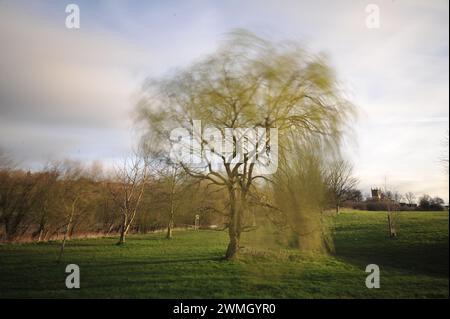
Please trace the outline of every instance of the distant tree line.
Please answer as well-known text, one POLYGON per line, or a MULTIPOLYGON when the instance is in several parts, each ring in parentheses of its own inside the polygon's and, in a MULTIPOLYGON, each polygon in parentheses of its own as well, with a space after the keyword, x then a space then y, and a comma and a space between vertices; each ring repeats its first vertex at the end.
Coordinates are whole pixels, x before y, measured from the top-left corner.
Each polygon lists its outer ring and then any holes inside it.
POLYGON ((98 163, 85 168, 80 162, 68 160, 52 163, 38 171, 27 171, 15 168, 11 161, 7 164, 4 154, 0 170, 0 237, 2 241, 30 240, 41 241, 55 239, 62 239, 65 234, 68 238, 80 236, 118 235, 122 244, 128 232, 139 233, 175 227, 188 227, 194 223, 195 214, 200 214, 200 226, 216 224, 221 222, 221 217, 214 213, 214 205, 220 202, 220 193, 212 193, 201 183, 187 176, 180 177, 176 190, 172 185, 172 176, 154 168, 143 176, 142 167, 129 160, 121 169, 106 171, 98 163))
POLYGON ((344 206, 349 208, 372 211, 386 211, 390 210, 401 211, 443 211, 447 209, 444 200, 439 197, 432 197, 426 194, 422 195, 416 202, 416 196, 411 191, 401 195, 399 192, 391 191, 383 192, 380 199, 376 198, 368 197, 364 199, 361 192, 357 191, 359 195, 357 198, 346 197, 349 198, 344 202, 344 206))
MULTIPOLYGON (((173 228, 192 228, 196 215, 200 215, 200 228, 226 229, 226 217, 223 212, 227 205, 225 190, 186 174, 182 168, 169 165, 137 155, 123 160, 121 165, 115 169, 105 169, 98 161, 88 166, 77 161, 69 160, 51 162, 40 170, 28 171, 17 168, 13 161, 0 151, 0 241, 43 241, 88 236, 118 236, 118 244, 124 244, 128 233, 145 233, 153 231, 166 231, 166 238, 171 238, 173 228)), ((320 213, 343 204, 347 200, 361 200, 361 192, 354 188, 356 181, 352 176, 351 164, 340 160, 326 164, 318 162, 310 153, 300 152, 301 156, 295 161, 298 165, 289 170, 289 176, 295 179, 295 185, 285 180, 281 172, 277 175, 275 187, 262 183, 249 202, 250 221, 248 230, 252 229, 258 216, 263 216, 286 231, 286 226, 295 233, 313 226, 310 221, 305 223, 303 218, 321 217, 320 213), (297 198, 303 199, 300 206, 286 207, 289 201, 285 197, 288 190, 283 187, 291 188, 291 203, 298 203, 297 198), (317 215, 301 217, 302 211, 310 214, 311 210, 317 211, 317 215), (284 207, 283 211, 270 205, 269 201, 284 207)))
POLYGON ((419 198, 419 200, 418 209, 424 211, 441 211, 445 210, 445 204, 443 199, 439 197, 432 197, 426 194, 419 198))

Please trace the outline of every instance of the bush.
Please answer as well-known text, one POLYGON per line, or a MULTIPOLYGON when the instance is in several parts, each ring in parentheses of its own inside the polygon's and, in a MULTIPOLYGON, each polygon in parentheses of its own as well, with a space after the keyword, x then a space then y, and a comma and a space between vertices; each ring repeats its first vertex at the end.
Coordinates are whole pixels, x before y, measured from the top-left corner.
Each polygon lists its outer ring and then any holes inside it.
POLYGON ((431 198, 430 196, 425 194, 419 200, 419 205, 417 209, 417 210, 426 211, 444 211, 445 209, 444 204, 444 200, 438 197, 431 198))
POLYGON ((372 211, 386 211, 388 210, 388 206, 386 203, 382 202, 379 202, 371 201, 366 204, 367 210, 372 211))

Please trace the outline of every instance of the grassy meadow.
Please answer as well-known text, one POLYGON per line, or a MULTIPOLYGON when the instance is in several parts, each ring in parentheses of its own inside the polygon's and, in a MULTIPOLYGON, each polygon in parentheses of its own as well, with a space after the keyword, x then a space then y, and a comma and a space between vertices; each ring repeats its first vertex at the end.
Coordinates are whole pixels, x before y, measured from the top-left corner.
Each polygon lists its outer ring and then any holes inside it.
POLYGON ((0 298, 7 298, 341 298, 448 298, 449 279, 448 222, 448 212, 400 212, 398 219, 398 236, 395 240, 388 237, 386 212, 343 211, 336 219, 334 227, 335 254, 328 256, 303 255, 296 250, 277 247, 262 235, 246 233, 243 239, 243 250, 239 260, 227 261, 222 258, 227 244, 227 233, 218 231, 175 231, 173 240, 166 240, 163 233, 129 236, 126 246, 116 246, 117 238, 80 239, 69 241, 66 247, 64 261, 59 264, 55 262, 59 251, 59 242, 23 244, 0 244, 0 298), (81 288, 68 290, 65 286, 65 265, 74 263, 80 266, 81 288), (369 264, 378 264, 381 272, 381 289, 368 289, 365 285, 365 267, 369 264))

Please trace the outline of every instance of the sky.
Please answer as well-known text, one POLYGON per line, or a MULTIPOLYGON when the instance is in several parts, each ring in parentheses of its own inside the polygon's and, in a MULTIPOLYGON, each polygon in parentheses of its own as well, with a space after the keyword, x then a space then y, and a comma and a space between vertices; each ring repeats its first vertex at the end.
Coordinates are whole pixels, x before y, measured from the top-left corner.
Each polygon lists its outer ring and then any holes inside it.
POLYGON ((449 152, 443 141, 448 132, 449 118, 449 2, 445 0, 400 0, 364 1, 360 0, 224 1, 144 1, 96 0, 84 1, 0 0, 0 146, 27 168, 37 169, 50 160, 72 158, 88 162, 98 160, 110 165, 127 155, 139 139, 133 121, 133 112, 142 82, 147 77, 158 77, 176 68, 183 67, 213 52, 229 32, 237 28, 244 28, 270 40, 295 40, 311 52, 326 54, 336 71, 347 96, 359 109, 359 118, 354 124, 353 138, 344 145, 344 154, 353 162, 360 189, 367 195, 372 187, 385 187, 404 193, 410 191, 420 195, 426 193, 448 199, 448 176, 439 159, 449 152), (66 5, 76 3, 80 9, 80 29, 66 29, 66 5), (379 28, 369 28, 367 22, 374 12, 365 11, 371 3, 379 8, 379 28))

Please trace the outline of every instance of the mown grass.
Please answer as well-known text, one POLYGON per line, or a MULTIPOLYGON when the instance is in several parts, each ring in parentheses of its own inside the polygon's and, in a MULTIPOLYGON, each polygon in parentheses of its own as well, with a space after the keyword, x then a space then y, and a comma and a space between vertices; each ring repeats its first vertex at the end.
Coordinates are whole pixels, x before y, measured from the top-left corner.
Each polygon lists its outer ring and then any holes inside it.
POLYGON ((64 261, 59 264, 55 262, 59 249, 59 242, 35 244, 0 244, 0 298, 47 298, 279 298, 448 298, 448 213, 402 212, 398 219, 398 238, 392 239, 387 236, 386 213, 347 211, 339 215, 335 223, 335 239, 336 253, 332 256, 319 256, 303 255, 293 249, 277 248, 260 238, 258 247, 253 250, 253 235, 249 233, 243 240, 246 247, 238 261, 227 261, 222 259, 227 241, 227 233, 215 231, 177 231, 173 240, 166 240, 163 234, 130 236, 125 246, 116 246, 116 238, 87 239, 70 241, 66 247, 64 261), (65 286, 65 266, 73 262, 81 267, 81 288, 68 290, 65 286), (365 266, 373 263, 379 265, 381 272, 381 289, 367 289, 365 285, 365 266))

